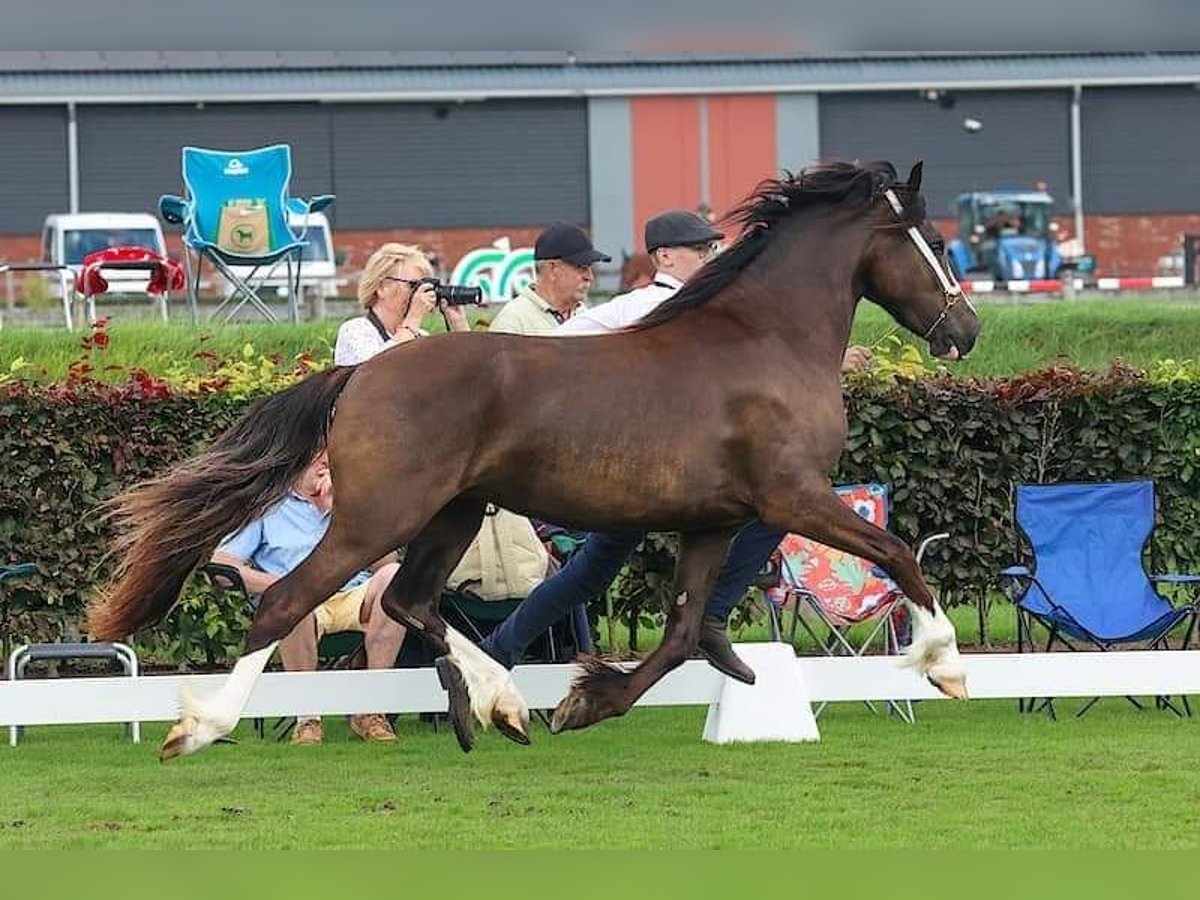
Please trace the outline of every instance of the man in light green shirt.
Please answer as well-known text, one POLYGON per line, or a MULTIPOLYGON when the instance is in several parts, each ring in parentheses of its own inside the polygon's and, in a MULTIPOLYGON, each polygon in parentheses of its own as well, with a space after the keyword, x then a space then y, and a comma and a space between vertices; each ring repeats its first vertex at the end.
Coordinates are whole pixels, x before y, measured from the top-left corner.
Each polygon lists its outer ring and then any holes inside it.
POLYGON ((527 335, 549 335, 581 308, 593 282, 592 265, 599 261, 609 262, 612 258, 597 251, 586 234, 576 226, 559 223, 549 227, 538 236, 534 247, 536 282, 520 290, 515 298, 507 302, 490 325, 490 331, 527 335))

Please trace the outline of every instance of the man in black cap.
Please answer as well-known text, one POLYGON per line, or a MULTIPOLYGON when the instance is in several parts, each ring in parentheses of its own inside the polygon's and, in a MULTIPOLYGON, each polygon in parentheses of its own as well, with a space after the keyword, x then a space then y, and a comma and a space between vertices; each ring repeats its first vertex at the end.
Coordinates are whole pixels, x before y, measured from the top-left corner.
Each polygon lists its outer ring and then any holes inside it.
POLYGON ((529 335, 547 335, 553 333, 559 325, 571 318, 583 305, 593 282, 592 264, 600 261, 609 262, 610 257, 597 251, 586 234, 574 225, 559 223, 549 227, 538 236, 534 248, 536 281, 518 292, 517 296, 506 304, 490 325, 490 331, 529 335))
MULTIPOLYGON (((638 532, 609 533, 593 532, 559 572, 537 586, 511 616, 481 642, 481 647, 508 669, 518 663, 529 643, 563 617, 605 592, 644 537, 638 532)), ((556 334, 606 333, 628 327, 669 297, 710 258, 723 235, 696 213, 671 210, 646 221, 645 243, 658 269, 653 282, 575 316, 557 329, 556 334)), ((706 607, 699 643, 700 653, 722 674, 752 685, 755 673, 735 653, 726 630, 727 619, 784 535, 756 520, 743 528, 733 540, 706 607)), ((869 349, 850 346, 843 360, 843 371, 861 367, 870 357, 869 349)))
POLYGON ((656 267, 655 276, 649 285, 615 296, 608 302, 581 312, 563 325, 557 332, 579 334, 612 331, 631 325, 676 292, 713 254, 724 235, 695 213, 682 210, 670 210, 646 221, 644 235, 646 248, 656 267))

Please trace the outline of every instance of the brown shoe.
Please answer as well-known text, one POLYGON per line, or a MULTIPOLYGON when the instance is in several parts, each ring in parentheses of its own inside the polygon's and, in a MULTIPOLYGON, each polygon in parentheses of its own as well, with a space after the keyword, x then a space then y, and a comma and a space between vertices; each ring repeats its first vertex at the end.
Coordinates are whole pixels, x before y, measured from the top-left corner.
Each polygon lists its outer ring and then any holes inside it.
POLYGON ((353 732, 365 741, 372 742, 396 742, 398 738, 385 716, 381 714, 365 714, 352 716, 350 720, 350 726, 353 732))
POLYGON ((290 743, 296 745, 320 745, 323 741, 323 727, 320 719, 305 719, 297 723, 290 738, 290 743))
POLYGON ((751 686, 755 683, 755 673, 735 652, 729 639, 725 623, 717 618, 705 617, 702 624, 699 645, 700 652, 714 668, 726 675, 751 686))

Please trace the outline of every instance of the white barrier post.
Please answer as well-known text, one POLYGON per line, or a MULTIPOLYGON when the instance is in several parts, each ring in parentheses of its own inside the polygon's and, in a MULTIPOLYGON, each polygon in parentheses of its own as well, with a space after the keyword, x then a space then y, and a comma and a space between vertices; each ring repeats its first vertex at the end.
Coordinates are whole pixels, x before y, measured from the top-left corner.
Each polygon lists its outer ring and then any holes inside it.
POLYGON ((769 741, 808 742, 819 741, 820 736, 806 684, 791 645, 779 642, 735 645, 736 651, 756 673, 756 684, 748 685, 726 677, 715 702, 710 705, 703 735, 705 741, 720 744, 742 741, 769 741))

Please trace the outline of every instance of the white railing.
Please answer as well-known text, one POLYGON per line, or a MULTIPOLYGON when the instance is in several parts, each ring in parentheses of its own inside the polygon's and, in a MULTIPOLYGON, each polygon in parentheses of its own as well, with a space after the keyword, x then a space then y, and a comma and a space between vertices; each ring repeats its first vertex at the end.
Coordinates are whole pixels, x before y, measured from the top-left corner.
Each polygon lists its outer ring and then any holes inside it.
MULTIPOLYGON (((968 654, 963 657, 968 673, 968 687, 973 698, 1076 697, 1200 694, 1200 651, 1131 651, 1033 654, 968 654)), ((0 683, 0 726, 173 720, 177 714, 179 690, 184 687, 199 697, 217 689, 226 675, 204 675, 42 679, 0 683)), ((349 714, 384 711, 400 713, 446 711, 446 697, 432 669, 265 673, 256 685, 245 710, 245 717, 274 717, 308 713, 349 714)), ((808 697, 797 697, 797 703, 874 700, 939 699, 941 694, 909 670, 897 667, 895 656, 857 658, 800 657, 793 662, 808 697)), ((732 684, 702 661, 689 661, 666 677, 638 703, 643 706, 706 705, 715 708, 732 684)), ((577 670, 573 665, 518 666, 513 675, 530 708, 551 708, 564 696, 577 670)), ((768 718, 783 712, 779 692, 772 693, 761 669, 758 686, 744 689, 746 699, 770 700, 760 714, 768 718)), ((741 645, 741 652, 780 645, 741 645)))

